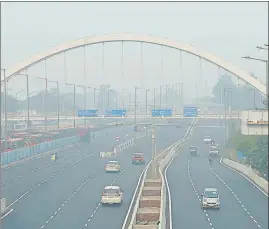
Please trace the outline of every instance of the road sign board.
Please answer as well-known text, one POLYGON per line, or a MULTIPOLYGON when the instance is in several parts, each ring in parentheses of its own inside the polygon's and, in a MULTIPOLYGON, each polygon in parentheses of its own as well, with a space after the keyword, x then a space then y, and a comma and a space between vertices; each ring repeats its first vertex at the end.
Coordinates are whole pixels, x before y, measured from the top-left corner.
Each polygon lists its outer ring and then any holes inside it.
POLYGON ((183 113, 184 117, 197 117, 198 113, 198 108, 196 107, 184 107, 184 109, 183 113))
POLYGON ((98 110, 78 110, 78 112, 77 116, 80 117, 97 117, 99 114, 98 110))
POLYGON ((126 116, 126 109, 117 109, 111 110, 107 109, 105 112, 105 116, 119 117, 126 116))
POLYGON ((172 116, 172 109, 153 109, 152 112, 152 116, 155 117, 167 117, 172 116))

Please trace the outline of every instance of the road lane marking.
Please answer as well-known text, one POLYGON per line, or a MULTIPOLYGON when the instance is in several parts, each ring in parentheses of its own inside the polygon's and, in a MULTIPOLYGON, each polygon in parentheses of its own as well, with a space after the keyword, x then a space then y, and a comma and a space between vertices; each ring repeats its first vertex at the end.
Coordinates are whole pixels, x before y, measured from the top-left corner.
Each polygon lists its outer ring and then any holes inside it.
MULTIPOLYGON (((90 217, 87 219, 87 223, 85 223, 84 227, 87 227, 89 222, 90 222, 95 214, 98 210, 101 205, 101 201, 98 202, 100 203, 98 203, 90 217)), ((110 185, 111 186, 115 184, 115 183, 120 177, 124 172, 126 170, 132 166, 130 165, 125 168, 127 169, 121 170, 123 171, 119 173, 121 174, 117 175, 117 176, 112 182, 110 185)))
MULTIPOLYGON (((192 180, 190 169, 191 158, 190 160, 190 158, 188 159, 187 170, 188 176, 191 184, 199 202, 202 203, 202 199, 201 199, 199 194, 192 180)), ((213 224, 212 225, 211 220, 206 210, 204 208, 203 211, 209 224, 211 228, 212 229, 214 229, 213 224)))
MULTIPOLYGON (((51 176, 43 181, 40 182, 34 186, 24 193, 10 204, 10 205, 6 207, 9 208, 19 201, 20 200, 25 196, 36 189, 38 187, 41 185, 46 184, 47 182, 63 172, 64 171, 74 166, 81 161, 82 161, 87 158, 95 154, 96 154, 96 152, 92 152, 94 153, 91 153, 74 162, 64 167, 56 172, 51 176)), ((132 146, 131 144, 130 148, 132 146)), ((131 139, 130 141, 132 141, 131 139)))
POLYGON ((234 197, 244 210, 249 216, 251 219, 256 225, 257 226, 260 228, 262 227, 260 225, 249 212, 246 208, 242 202, 242 201, 239 200, 238 196, 236 196, 236 195, 226 182, 214 171, 210 165, 208 165, 210 169, 210 170, 219 181, 227 188, 228 188, 234 197))
POLYGON ((242 173, 224 164, 222 161, 223 158, 221 158, 219 162, 220 162, 220 164, 233 171, 244 177, 246 179, 259 190, 266 196, 268 197, 268 194, 262 189, 257 185, 250 179, 242 173))
MULTIPOLYGON (((98 175, 105 170, 102 167, 98 172, 90 176, 80 184, 74 192, 68 198, 54 213, 54 215, 58 214, 61 209, 62 211, 62 209, 79 191, 88 181, 92 179, 98 175)), ((126 167, 126 169, 123 169, 117 176, 113 181, 111 184, 112 186, 124 171, 132 165, 130 165, 126 167)), ((101 200, 94 210, 92 215, 88 220, 89 223, 90 221, 98 209, 101 203, 101 200)), ((39 228, 43 229, 52 219, 53 218, 49 218, 48 221, 39 228)), ((134 145, 134 141, 130 146, 128 147, 132 147, 134 145)))

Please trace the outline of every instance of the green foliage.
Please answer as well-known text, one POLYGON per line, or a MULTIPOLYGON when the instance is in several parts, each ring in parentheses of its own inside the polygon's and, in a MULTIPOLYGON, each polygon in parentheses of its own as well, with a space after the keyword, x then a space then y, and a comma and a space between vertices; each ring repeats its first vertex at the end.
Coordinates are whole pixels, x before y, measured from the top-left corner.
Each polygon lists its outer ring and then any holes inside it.
MULTIPOLYGON (((19 101, 16 100, 13 96, 7 95, 6 99, 7 105, 6 103, 7 111, 8 112, 15 112, 19 110, 20 109, 20 105, 19 101)), ((4 93, 1 93, 1 110, 4 111, 4 93)))
POLYGON ((213 102, 218 103, 228 104, 228 92, 224 94, 224 90, 227 89, 231 89, 231 95, 230 93, 231 99, 230 98, 232 110, 233 109, 240 109, 241 107, 244 109, 253 109, 255 104, 255 108, 261 109, 265 107, 264 102, 260 99, 261 95, 258 91, 254 91, 252 86, 248 84, 244 86, 245 85, 237 85, 233 83, 232 78, 230 75, 226 74, 221 76, 221 77, 213 88, 213 102))

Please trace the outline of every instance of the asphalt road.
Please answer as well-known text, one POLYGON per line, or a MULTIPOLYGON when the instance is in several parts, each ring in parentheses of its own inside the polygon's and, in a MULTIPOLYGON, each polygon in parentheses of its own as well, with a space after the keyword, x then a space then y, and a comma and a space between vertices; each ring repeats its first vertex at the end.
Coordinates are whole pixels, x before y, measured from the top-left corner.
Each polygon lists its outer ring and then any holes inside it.
MULTIPOLYGON (((31 161, 9 169, 3 172, 2 191, 8 202, 8 205, 12 204, 13 212, 3 220, 2 225, 3 229, 21 229, 48 228, 53 229, 96 228, 113 228, 117 229, 121 227, 138 180, 144 166, 131 166, 131 156, 134 151, 141 151, 145 154, 147 162, 150 160, 151 150, 151 138, 142 138, 137 141, 137 145, 131 148, 123 150, 117 157, 121 164, 123 170, 121 174, 105 174, 104 167, 108 159, 101 159, 99 155, 99 151, 110 151, 115 142, 115 137, 120 135, 122 143, 127 138, 131 138, 133 131, 133 127, 123 127, 120 128, 108 130, 108 135, 101 136, 96 142, 89 144, 81 144, 75 149, 68 149, 58 154, 60 159, 55 164, 51 164, 49 156, 31 161), (100 195, 103 187, 113 183, 120 185, 124 191, 124 203, 120 206, 115 206, 101 207, 100 202, 100 195)), ((157 133, 157 148, 159 149, 168 147, 171 143, 184 136, 185 128, 168 127, 159 129, 157 133)))
POLYGON ((208 163, 207 152, 208 148, 203 142, 203 136, 210 135, 217 143, 224 144, 224 129, 220 127, 216 127, 220 122, 216 120, 202 120, 197 123, 197 127, 194 131, 192 136, 184 148, 174 159, 167 171, 168 180, 171 193, 172 205, 172 224, 174 229, 182 228, 183 229, 225 229, 229 228, 244 229, 250 229, 261 228, 268 229, 268 197, 266 196, 251 183, 237 173, 225 167, 219 163, 219 159, 215 159, 210 167, 208 163), (214 187, 218 189, 220 197, 220 210, 212 209, 202 210, 200 205, 201 195, 205 187, 214 187), (199 157, 188 159, 189 149, 190 145, 197 146, 199 157))

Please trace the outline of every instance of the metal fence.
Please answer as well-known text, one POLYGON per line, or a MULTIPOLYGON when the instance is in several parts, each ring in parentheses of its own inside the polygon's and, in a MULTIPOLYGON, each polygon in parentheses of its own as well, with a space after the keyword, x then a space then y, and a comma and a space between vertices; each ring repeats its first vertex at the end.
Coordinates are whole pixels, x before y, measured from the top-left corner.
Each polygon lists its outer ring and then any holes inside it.
POLYGON ((72 136, 74 137, 69 137, 55 140, 48 142, 41 143, 31 147, 27 147, 18 149, 12 151, 6 152, 1 153, 1 165, 7 165, 16 161, 17 161, 39 154, 55 149, 57 149, 64 146, 77 143, 79 141, 79 137, 77 136, 72 136))

